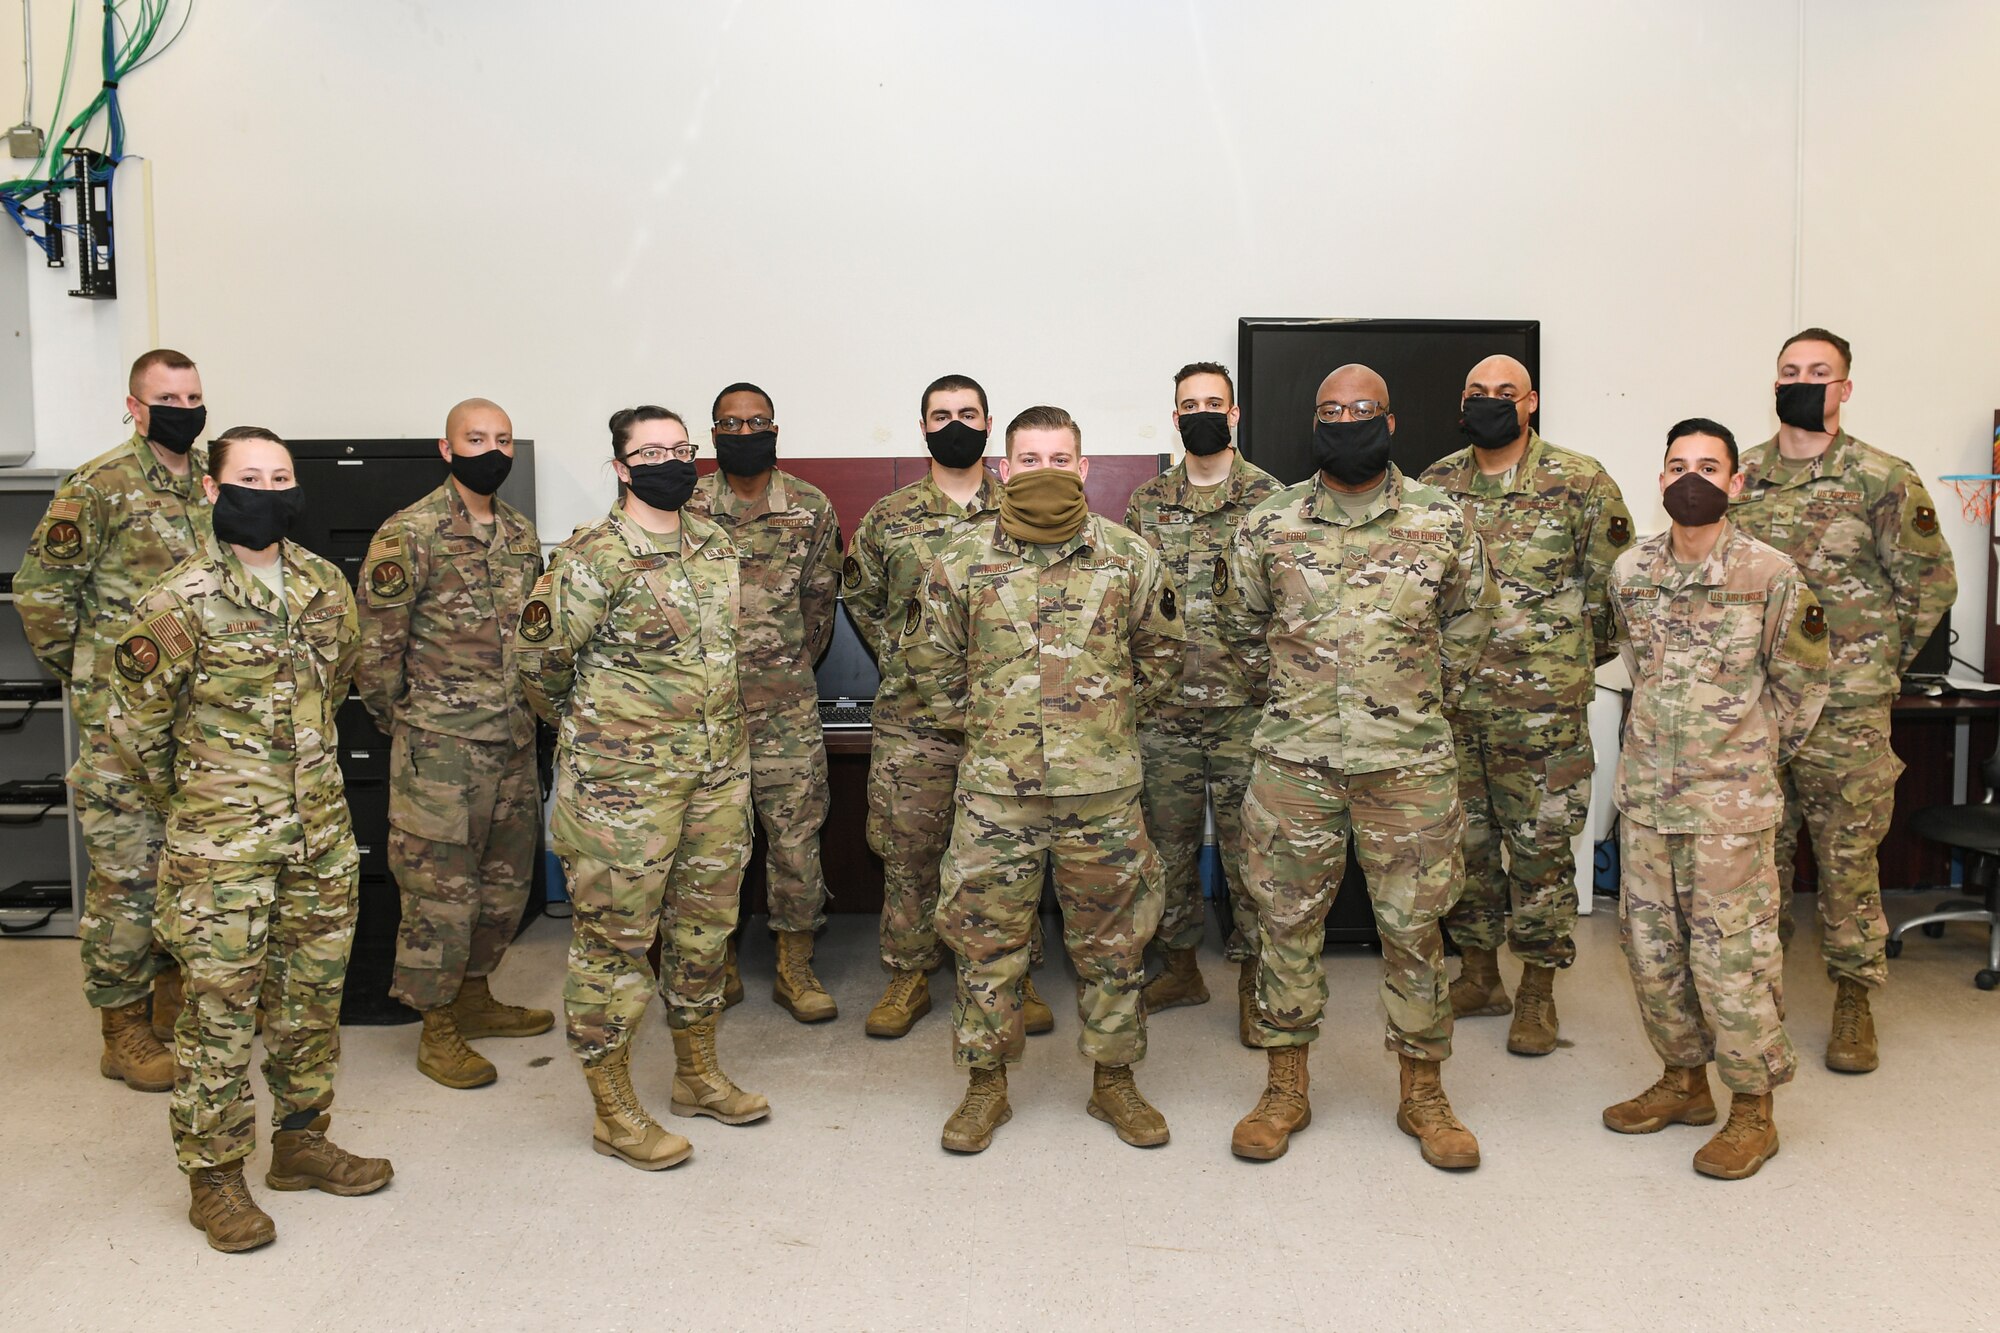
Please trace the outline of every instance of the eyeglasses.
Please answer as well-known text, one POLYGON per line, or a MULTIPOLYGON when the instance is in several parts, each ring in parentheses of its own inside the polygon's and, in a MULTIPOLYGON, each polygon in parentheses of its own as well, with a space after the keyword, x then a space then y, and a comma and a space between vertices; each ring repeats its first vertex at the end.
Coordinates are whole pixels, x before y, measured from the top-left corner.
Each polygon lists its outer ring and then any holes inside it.
POLYGON ((639 466, 654 465, 671 459, 685 462, 692 461, 698 452, 695 446, 689 442, 672 446, 652 445, 628 452, 623 459, 629 466, 639 466))
POLYGON ((1331 424, 1340 421, 1344 415, 1353 421, 1368 421, 1388 411, 1388 403, 1376 400, 1362 399, 1350 404, 1327 402, 1317 405, 1315 416, 1319 422, 1331 424))
POLYGON ((769 430, 776 424, 772 418, 760 415, 749 418, 724 417, 713 422, 713 430, 722 433, 739 433, 747 427, 751 433, 761 433, 769 430))

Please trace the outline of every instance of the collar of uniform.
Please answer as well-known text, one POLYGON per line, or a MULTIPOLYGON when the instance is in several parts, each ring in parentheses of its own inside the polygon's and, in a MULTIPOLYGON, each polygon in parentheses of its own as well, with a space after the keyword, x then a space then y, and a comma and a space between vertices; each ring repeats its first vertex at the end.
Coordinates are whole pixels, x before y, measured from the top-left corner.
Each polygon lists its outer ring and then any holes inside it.
POLYGON ((1360 527, 1383 514, 1400 508, 1404 476, 1393 462, 1388 465, 1382 492, 1357 520, 1349 521, 1345 510, 1320 472, 1314 473, 1314 488, 1303 506, 1305 516, 1317 521, 1345 526, 1360 527))
POLYGON ((1209 513, 1238 501, 1249 477, 1249 466, 1239 451, 1232 458, 1230 468, 1221 482, 1209 487, 1198 486, 1190 479, 1185 456, 1167 475, 1170 480, 1169 492, 1163 502, 1172 507, 1198 513, 1209 513))
POLYGON ((708 475, 713 479, 711 495, 711 510, 718 515, 726 515, 737 521, 785 511, 791 507, 788 490, 785 485, 786 475, 781 469, 774 467, 763 495, 753 500, 742 500, 730 486, 726 475, 719 468, 708 475))
POLYGON ((918 484, 922 512, 931 515, 954 517, 962 515, 975 516, 999 510, 1002 485, 992 472, 983 468, 980 485, 970 504, 961 506, 940 488, 928 468, 918 484))
POLYGON ((1722 530, 1704 561, 1684 577, 1673 554, 1671 529, 1661 535, 1660 543, 1647 571, 1652 583, 1669 588, 1687 586, 1719 587, 1726 583, 1728 566, 1733 548, 1743 540, 1740 528, 1725 518, 1722 522, 1722 530))
POLYGON ((996 517, 993 542, 995 549, 1016 555, 1027 561, 1042 565, 1051 565, 1079 551, 1091 548, 1094 544, 1095 533, 1093 527, 1096 516, 1087 512, 1084 521, 1078 532, 1059 544, 1040 544, 1019 540, 1006 533, 996 517))
POLYGON ((614 504, 609 515, 617 528, 631 556, 636 560, 657 554, 685 554, 689 547, 688 519, 692 516, 683 512, 680 532, 677 538, 677 550, 662 550, 663 546, 670 544, 670 534, 657 534, 642 528, 626 513, 621 504, 614 504))
POLYGON ((279 558, 285 570, 283 585, 286 605, 281 606, 268 586, 249 571, 233 548, 209 532, 206 536, 210 554, 226 593, 240 604, 246 604, 275 615, 291 618, 309 608, 314 597, 305 595, 312 582, 301 556, 303 549, 289 539, 279 542, 279 558))
MULTIPOLYGON (((1519 494, 1535 489, 1532 480, 1547 442, 1531 426, 1528 442, 1523 454, 1514 467, 1507 494, 1519 494)), ((1445 479, 1445 489, 1457 494, 1470 494, 1481 475, 1478 465, 1478 451, 1469 446, 1464 451, 1464 458, 1445 479)))
MULTIPOLYGON (((1824 477, 1840 475, 1845 469, 1846 455, 1855 441, 1843 428, 1835 434, 1824 451, 1811 460, 1802 460, 1810 465, 1786 481, 1763 484, 1759 488, 1784 490, 1800 486, 1824 477)), ((1759 446, 1768 451, 1768 460, 1762 467, 1767 468, 1775 464, 1795 461, 1785 459, 1780 450, 1778 438, 1776 434, 1759 446)), ((1760 485, 1763 469, 1753 463, 1744 469, 1746 495, 1754 485, 1760 485)))
MULTIPOLYGON (((451 534, 475 542, 483 542, 477 531, 478 524, 472 517, 461 493, 451 478, 447 477, 440 489, 446 496, 448 528, 451 534)), ((509 546, 520 534, 509 513, 509 507, 495 495, 493 499, 494 516, 492 538, 488 545, 503 548, 509 546)))
POLYGON ((185 477, 177 476, 162 463, 148 442, 136 429, 128 444, 147 484, 155 491, 190 497, 199 490, 199 477, 205 469, 205 451, 189 451, 189 472, 185 477))

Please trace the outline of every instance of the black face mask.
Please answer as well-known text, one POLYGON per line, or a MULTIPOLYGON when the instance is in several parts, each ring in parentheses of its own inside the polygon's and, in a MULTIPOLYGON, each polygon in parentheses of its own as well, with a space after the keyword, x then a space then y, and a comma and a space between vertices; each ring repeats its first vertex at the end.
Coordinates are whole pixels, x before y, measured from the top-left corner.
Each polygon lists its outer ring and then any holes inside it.
POLYGON ((449 461, 450 473, 469 490, 483 496, 491 496, 499 489, 510 472, 513 460, 511 456, 498 449, 490 449, 482 453, 471 455, 453 454, 449 461))
POLYGON ((1522 434, 1514 401, 1496 397, 1481 396, 1464 400, 1461 411, 1460 430, 1477 449, 1496 450, 1510 445, 1522 434))
POLYGON ((718 434, 713 437, 718 465, 723 472, 734 476, 753 477, 769 471, 775 466, 777 434, 774 430, 749 434, 718 434))
POLYGON ((1184 447, 1189 454, 1202 457, 1211 456, 1230 446, 1230 431, 1227 414, 1220 412, 1184 412, 1179 415, 1178 428, 1184 447))
POLYGON ((1825 433, 1826 397, 1828 385, 1824 383, 1789 382, 1777 384, 1775 391, 1776 412, 1782 423, 1808 432, 1825 433))
POLYGON ((989 440, 989 432, 976 430, 964 422, 953 420, 938 429, 926 433, 926 446, 932 457, 942 466, 948 469, 964 469, 975 465, 983 456, 989 440))
POLYGON ((694 462, 670 459, 654 464, 628 465, 629 488, 642 502, 656 509, 674 511, 680 510, 690 497, 697 481, 697 471, 694 462))
POLYGON ((296 485, 283 490, 266 490, 220 482, 217 499, 212 509, 214 532, 221 542, 258 550, 267 548, 285 537, 303 508, 303 490, 296 485))
POLYGON ((181 455, 187 454, 204 429, 206 422, 206 406, 182 407, 162 404, 150 406, 146 439, 173 453, 181 455))
POLYGON ((1723 518, 1729 507, 1728 493, 1698 473, 1687 472, 1670 484, 1662 493, 1663 506, 1674 521, 1686 527, 1709 526, 1723 518))
POLYGON ((1384 471, 1389 461, 1391 441, 1387 415, 1383 414, 1365 421, 1316 422, 1311 451, 1318 469, 1345 485, 1356 486, 1372 481, 1384 471))

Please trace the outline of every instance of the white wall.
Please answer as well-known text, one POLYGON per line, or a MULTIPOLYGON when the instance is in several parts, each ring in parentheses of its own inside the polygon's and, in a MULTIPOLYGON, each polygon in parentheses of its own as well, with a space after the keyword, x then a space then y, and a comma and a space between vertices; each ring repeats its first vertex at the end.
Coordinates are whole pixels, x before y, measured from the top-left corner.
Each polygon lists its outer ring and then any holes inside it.
MULTIPOLYGON (((556 537, 607 502, 605 416, 637 400, 663 401, 699 420, 721 383, 755 378, 777 397, 785 450, 796 454, 917 453, 914 396, 934 374, 960 370, 984 379, 1002 416, 1038 400, 1071 407, 1096 451, 1156 451, 1167 439, 1171 370, 1196 356, 1233 361, 1239 315, 1530 317, 1542 320, 1546 433, 1606 459, 1651 527, 1658 441, 1674 418, 1713 414, 1753 441, 1773 429, 1769 386, 1777 343, 1801 322, 1829 323, 1859 344, 1851 428, 1935 473, 1980 468, 2000 376, 1982 326, 2000 286, 1982 225, 2000 213, 1981 70, 2000 58, 2000 8, 1975 1, 1884 7, 1865 0, 1355 4, 800 4, 545 6, 375 3, 203 4, 177 48, 125 84, 130 148, 153 162, 159 338, 198 357, 219 424, 254 421, 293 435, 434 433, 449 403, 474 392, 499 398, 542 447, 543 529, 556 537)), ((38 463, 76 462, 120 433, 102 346, 67 339, 61 366, 37 356, 38 399, 92 389, 103 429, 49 431, 38 463)), ((1945 500, 1967 587, 1967 656, 1983 619, 1984 553, 1945 500)), ((37 44, 47 88, 62 55, 57 6, 43 3, 37 44)), ((0 107, 18 75, 18 49, 0 44, 0 107)), ((64 298, 37 329, 90 319, 64 298)))

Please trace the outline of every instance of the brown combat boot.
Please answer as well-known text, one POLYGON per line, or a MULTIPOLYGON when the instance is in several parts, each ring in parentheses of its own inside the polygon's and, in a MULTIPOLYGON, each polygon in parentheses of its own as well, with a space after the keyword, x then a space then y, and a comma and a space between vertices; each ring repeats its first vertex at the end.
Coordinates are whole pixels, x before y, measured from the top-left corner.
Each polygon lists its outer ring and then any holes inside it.
POLYGON ((1831 1070, 1848 1073, 1864 1073, 1874 1071, 1879 1065, 1876 1031, 1866 987, 1860 982, 1844 978, 1839 980, 1829 1040, 1825 1055, 1825 1064, 1831 1070))
POLYGON ((1163 1145, 1169 1141, 1169 1130, 1162 1114, 1148 1102, 1138 1089, 1130 1065, 1107 1065, 1100 1063, 1095 1066, 1092 1092, 1087 1104, 1087 1112, 1094 1118, 1110 1124, 1123 1142, 1136 1147, 1153 1147, 1163 1145))
POLYGON ((1395 1119, 1399 1129, 1418 1139, 1423 1160, 1437 1168, 1449 1170, 1473 1169, 1481 1163, 1476 1138, 1455 1116, 1441 1085, 1441 1063, 1401 1055, 1401 1102, 1395 1119))
POLYGON ((1011 1108, 1007 1095, 1007 1079, 1005 1067, 991 1069, 975 1068, 971 1070, 967 1091, 942 1132, 941 1145, 948 1151, 968 1154, 981 1152, 990 1146, 995 1129, 1011 1120, 1011 1108))
POLYGON ((720 1067, 715 1047, 719 1016, 710 1014, 687 1028, 671 1030, 677 1063, 670 1108, 674 1115, 688 1117, 704 1114, 730 1126, 761 1120, 771 1111, 766 1097, 740 1090, 720 1067))
POLYGON ((1455 1017, 1493 1016, 1508 1014, 1512 1008, 1499 972, 1497 951, 1470 947, 1460 949, 1462 961, 1459 977, 1449 986, 1449 1000, 1455 1017))
POLYGON ((1044 1002, 1035 989, 1032 975, 1024 975, 1022 985, 1022 1003, 1024 1030, 1026 1035, 1040 1035, 1052 1031, 1055 1026, 1055 1017, 1051 1008, 1044 1002))
POLYGON ((197 1169, 189 1175, 191 1201, 188 1219, 193 1226, 205 1232, 210 1248, 227 1253, 243 1252, 271 1243, 275 1238, 275 1223, 256 1203, 243 1176, 243 1165, 240 1159, 217 1167, 197 1169))
POLYGON ((104 1046, 99 1072, 106 1078, 123 1080, 133 1090, 145 1092, 165 1092, 173 1089, 176 1071, 173 1055, 151 1033, 146 1000, 142 999, 125 1006, 99 1009, 104 1046))
POLYGON ((417 1056, 417 1066, 420 1072, 442 1085, 454 1089, 470 1089, 491 1084, 497 1080, 497 1067, 466 1044, 464 1032, 457 1020, 455 1007, 441 1007, 422 1012, 422 1025, 417 1056))
POLYGON ((932 1005, 928 976, 920 969, 909 970, 895 969, 883 996, 869 1013, 865 1022, 865 1033, 870 1036, 886 1038, 899 1038, 909 1032, 917 1020, 931 1011, 932 1005))
POLYGON ((1308 1045, 1293 1045, 1268 1048, 1267 1084, 1252 1112, 1238 1122, 1232 1135, 1231 1150, 1236 1156, 1253 1160, 1274 1160, 1286 1154, 1291 1134, 1310 1126, 1312 1115, 1309 1102, 1308 1045))
POLYGON ((1211 997, 1198 966, 1197 950, 1190 949, 1166 949, 1162 951, 1163 970, 1142 989, 1142 1001, 1148 1014, 1175 1007, 1205 1004, 1211 997))
POLYGON ((150 1025, 153 1036, 164 1046, 169 1046, 173 1039, 174 1025, 185 1003, 185 994, 182 974, 178 964, 170 962, 153 978, 150 1025))
POLYGON ((737 958, 737 947, 733 935, 726 944, 726 951, 723 989, 724 1009, 733 1007, 742 1002, 745 994, 737 958))
POLYGON ((1510 1025, 1507 1048, 1511 1053, 1528 1056, 1547 1055, 1556 1049, 1560 1023, 1552 991, 1556 969, 1527 962, 1514 1001, 1514 1016, 1510 1025))
POLYGON ((777 933, 777 968, 772 997, 801 1023, 814 1023, 831 1020, 837 1016, 837 1006, 811 969, 815 938, 811 931, 789 931, 777 933))
POLYGON ((1701 1126, 1712 1124, 1717 1117, 1705 1066, 1691 1067, 1665 1066, 1662 1076, 1650 1087, 1633 1098, 1606 1108, 1601 1114, 1606 1128, 1624 1134, 1651 1134, 1675 1123, 1701 1126))
POLYGON ((1258 1045, 1256 1038, 1257 1016, 1259 1008, 1258 993, 1259 959, 1254 955, 1240 961, 1237 988, 1239 1000, 1239 1041, 1245 1048, 1256 1049, 1258 1045))
POLYGON ((693 1148, 687 1139, 664 1128, 645 1110, 630 1082, 631 1039, 629 1033, 625 1043, 607 1055, 597 1066, 586 1066, 583 1071, 594 1103, 593 1148, 598 1154, 615 1157, 643 1171, 663 1170, 688 1159, 693 1148))
POLYGON ((460 991, 450 1006, 460 1034, 468 1040, 497 1037, 526 1037, 548 1032, 553 1025, 554 1015, 550 1010, 514 1006, 497 1001, 491 994, 488 977, 468 977, 463 980, 460 991))
POLYGON ((1744 1179, 1756 1174, 1767 1161, 1779 1152, 1779 1139, 1772 1117, 1772 1093, 1759 1095, 1733 1093, 1730 1115, 1723 1128, 1694 1155, 1693 1164, 1697 1172, 1715 1178, 1731 1180, 1744 1179))
POLYGON ((303 1128, 277 1131, 272 1135, 272 1161, 266 1177, 267 1186, 280 1191, 315 1189, 338 1196, 349 1197, 370 1194, 389 1184, 394 1170, 388 1159, 358 1157, 332 1143, 324 1134, 331 1117, 322 1112, 303 1128))

